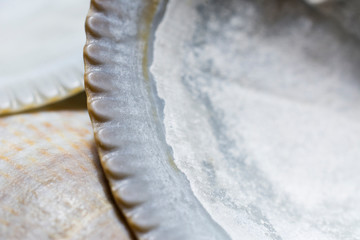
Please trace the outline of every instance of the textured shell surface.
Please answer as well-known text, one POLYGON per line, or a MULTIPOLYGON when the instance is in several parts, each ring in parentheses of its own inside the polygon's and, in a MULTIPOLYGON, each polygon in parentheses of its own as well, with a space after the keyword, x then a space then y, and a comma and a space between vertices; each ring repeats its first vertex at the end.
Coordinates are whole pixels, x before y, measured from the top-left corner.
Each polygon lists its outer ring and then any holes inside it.
POLYGON ((32 1, 16 0, 6 0, 0 2, 0 27, 1 31, 0 58, 0 114, 10 113, 41 106, 64 98, 83 90, 83 72, 82 47, 85 41, 84 22, 89 5, 89 0, 66 0, 56 1, 36 0, 32 1))
POLYGON ((338 24, 335 16, 301 1, 260 0, 136 1, 93 1, 86 23, 87 43, 84 49, 86 82, 89 110, 102 163, 116 201, 138 238, 143 239, 318 239, 330 240, 341 239, 360 239, 359 175, 360 141, 360 89, 359 85, 360 43, 347 24, 338 24))
POLYGON ((94 142, 93 135, 85 103, 85 96, 77 96, 66 102, 44 109, 40 112, 31 112, 0 118, 0 134, 1 138, 0 159, 0 239, 114 239, 127 240, 132 239, 124 223, 116 210, 100 165, 94 142))

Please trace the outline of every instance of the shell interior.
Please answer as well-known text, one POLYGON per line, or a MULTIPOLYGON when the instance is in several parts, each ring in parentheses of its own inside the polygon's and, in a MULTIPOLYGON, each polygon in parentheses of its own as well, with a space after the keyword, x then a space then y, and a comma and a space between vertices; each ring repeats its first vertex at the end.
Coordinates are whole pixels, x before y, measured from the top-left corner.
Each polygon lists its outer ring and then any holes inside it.
POLYGON ((118 205, 139 238, 178 239, 263 239, 358 239, 360 235, 359 185, 360 103, 359 71, 360 57, 359 40, 343 18, 339 18, 341 25, 331 13, 298 0, 282 1, 278 0, 172 1, 143 1, 93 1, 87 22, 87 43, 85 50, 86 84, 88 88, 88 104, 102 163, 118 205))

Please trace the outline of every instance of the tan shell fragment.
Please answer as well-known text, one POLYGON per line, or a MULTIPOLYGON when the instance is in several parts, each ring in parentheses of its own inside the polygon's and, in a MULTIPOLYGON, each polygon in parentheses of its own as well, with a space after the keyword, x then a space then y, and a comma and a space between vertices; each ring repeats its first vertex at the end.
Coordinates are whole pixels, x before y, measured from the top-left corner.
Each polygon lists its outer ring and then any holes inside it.
POLYGON ((127 240, 131 237, 114 206, 105 181, 95 148, 89 118, 83 104, 79 105, 76 101, 84 101, 84 97, 80 96, 48 110, 0 118, 0 134, 1 138, 0 163, 0 239, 116 239, 127 240))

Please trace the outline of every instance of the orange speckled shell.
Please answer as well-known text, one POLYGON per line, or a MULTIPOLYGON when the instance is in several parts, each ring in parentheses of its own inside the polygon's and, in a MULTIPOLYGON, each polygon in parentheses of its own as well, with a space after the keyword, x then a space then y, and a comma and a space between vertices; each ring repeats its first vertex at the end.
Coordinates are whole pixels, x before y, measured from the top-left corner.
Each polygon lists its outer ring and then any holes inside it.
POLYGON ((109 194, 95 148, 89 118, 85 107, 82 103, 86 100, 81 95, 66 102, 39 112, 34 112, 0 118, 0 202, 0 239, 132 239, 120 218, 109 194))

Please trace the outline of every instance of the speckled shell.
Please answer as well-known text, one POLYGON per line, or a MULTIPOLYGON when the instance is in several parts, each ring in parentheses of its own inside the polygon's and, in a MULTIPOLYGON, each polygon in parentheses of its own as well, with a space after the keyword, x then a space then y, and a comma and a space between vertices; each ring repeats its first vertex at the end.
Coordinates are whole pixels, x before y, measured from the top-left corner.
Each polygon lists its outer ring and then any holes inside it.
POLYGON ((0 118, 0 201, 0 239, 114 239, 129 240, 131 236, 116 209, 101 169, 94 143, 92 130, 84 102, 84 96, 80 96, 55 106, 44 109, 40 112, 33 112, 0 118))

